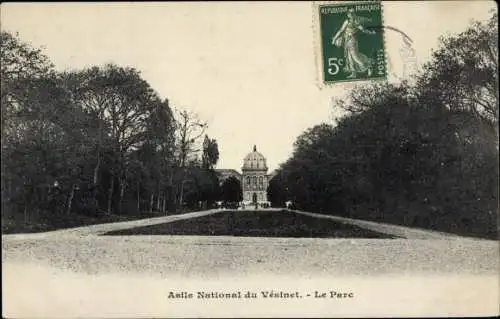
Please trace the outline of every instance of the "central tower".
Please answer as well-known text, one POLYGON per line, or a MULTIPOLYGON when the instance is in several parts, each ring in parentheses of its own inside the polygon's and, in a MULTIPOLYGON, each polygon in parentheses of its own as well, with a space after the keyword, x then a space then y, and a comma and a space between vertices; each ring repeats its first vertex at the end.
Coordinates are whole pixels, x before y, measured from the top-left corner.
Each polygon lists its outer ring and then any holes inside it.
POLYGON ((243 201, 246 205, 256 202, 260 204, 267 203, 267 188, 268 184, 267 173, 268 169, 265 158, 262 154, 258 152, 255 144, 252 152, 247 155, 244 159, 242 170, 242 179, 243 201))

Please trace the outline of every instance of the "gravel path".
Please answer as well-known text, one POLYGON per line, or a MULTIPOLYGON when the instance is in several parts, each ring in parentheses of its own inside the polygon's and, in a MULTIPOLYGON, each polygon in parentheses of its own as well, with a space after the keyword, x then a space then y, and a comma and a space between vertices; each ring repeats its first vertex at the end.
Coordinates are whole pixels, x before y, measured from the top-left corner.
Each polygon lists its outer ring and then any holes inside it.
POLYGON ((461 240, 463 237, 457 235, 441 232, 430 230, 400 226, 392 224, 355 219, 337 216, 306 212, 294 210, 297 213, 324 219, 330 219, 339 222, 357 226, 367 229, 386 234, 409 239, 454 239, 461 240))
POLYGON ((325 239, 303 238, 270 238, 215 236, 98 236, 108 231, 171 222, 177 220, 217 213, 221 210, 208 211, 118 223, 88 226, 65 230, 35 234, 2 235, 2 264, 9 262, 33 263, 90 274, 124 272, 145 273, 155 275, 203 276, 208 277, 235 274, 242 275, 269 274, 278 275, 293 274, 300 277, 318 276, 323 274, 336 275, 369 275, 410 273, 499 274, 499 246, 497 241, 479 240, 402 227, 355 220, 336 219, 343 222, 351 223, 377 231, 405 236, 409 239, 325 239))
POLYGON ((213 214, 223 210, 208 210, 206 211, 202 211, 183 214, 158 217, 127 221, 123 222, 109 223, 84 226, 47 232, 39 233, 16 234, 8 235, 2 235, 2 238, 6 237, 13 240, 38 239, 42 238, 66 236, 78 236, 99 235, 111 231, 159 224, 171 222, 213 214))
POLYGON ((91 274, 125 272, 171 275, 212 277, 224 275, 253 275, 261 273, 281 275, 293 274, 298 277, 319 276, 323 274, 336 275, 372 275, 414 273, 439 273, 498 274, 498 243, 482 241, 381 239, 287 239, 251 238, 176 236, 109 236, 105 237, 95 236, 79 237, 61 236, 52 238, 10 241, 7 237, 2 240, 2 263, 12 261, 42 264, 58 268, 91 274))
POLYGON ((225 317, 300 317, 427 316, 474 315, 493 316, 498 314, 499 285, 499 245, 497 241, 480 240, 369 222, 341 219, 336 220, 399 236, 405 235, 407 239, 380 239, 270 238, 215 236, 99 236, 108 231, 163 223, 210 214, 217 214, 219 210, 194 213, 119 223, 97 225, 37 234, 2 235, 2 266, 3 316, 10 318, 78 318, 225 317), (258 295, 263 290, 283 291, 313 295, 318 291, 335 291, 354 292, 356 298, 352 300, 316 299, 312 297, 296 300, 277 299, 233 300, 168 300, 167 296, 173 292, 195 292, 200 291, 253 291, 258 295))

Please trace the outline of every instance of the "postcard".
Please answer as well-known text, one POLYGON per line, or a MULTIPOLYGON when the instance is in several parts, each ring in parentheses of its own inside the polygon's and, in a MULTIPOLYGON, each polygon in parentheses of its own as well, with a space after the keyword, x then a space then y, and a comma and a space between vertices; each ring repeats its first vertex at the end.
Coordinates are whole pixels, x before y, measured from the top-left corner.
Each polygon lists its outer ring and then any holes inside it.
POLYGON ((256 2, 194 2, 2 3, 1 8, 2 210, 2 312, 4 318, 75 318, 394 317, 496 316, 500 315, 498 217, 498 12, 494 1, 382 1, 256 2))

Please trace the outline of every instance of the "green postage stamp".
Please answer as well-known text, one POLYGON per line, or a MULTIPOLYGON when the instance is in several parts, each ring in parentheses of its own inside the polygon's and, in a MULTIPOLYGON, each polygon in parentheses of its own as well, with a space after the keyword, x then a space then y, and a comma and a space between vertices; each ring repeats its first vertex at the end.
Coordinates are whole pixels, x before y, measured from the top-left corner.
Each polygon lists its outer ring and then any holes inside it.
POLYGON ((338 82, 383 79, 387 77, 384 35, 382 12, 382 5, 380 1, 371 1, 369 2, 345 2, 319 5, 316 12, 319 16, 319 33, 321 49, 321 66, 320 71, 322 75, 323 84, 330 84, 338 82))

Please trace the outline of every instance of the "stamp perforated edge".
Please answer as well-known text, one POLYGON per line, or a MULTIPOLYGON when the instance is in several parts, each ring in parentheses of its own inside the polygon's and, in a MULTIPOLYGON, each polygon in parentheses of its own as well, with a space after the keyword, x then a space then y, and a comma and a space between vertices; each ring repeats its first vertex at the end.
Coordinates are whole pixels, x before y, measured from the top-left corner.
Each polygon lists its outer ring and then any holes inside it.
POLYGON ((384 1, 378 0, 352 1, 336 1, 312 1, 311 9, 312 13, 313 50, 315 69, 315 78, 316 86, 321 90, 327 88, 333 88, 341 86, 343 88, 352 88, 363 83, 372 82, 387 81, 388 76, 387 61, 388 56, 385 29, 382 27, 385 26, 384 13, 384 1), (352 79, 333 82, 325 82, 322 66, 322 51, 321 30, 319 18, 319 7, 325 5, 343 5, 356 4, 360 5, 365 4, 372 4, 375 3, 380 3, 381 7, 381 11, 382 37, 384 53, 384 58, 385 76, 371 79, 352 79))

